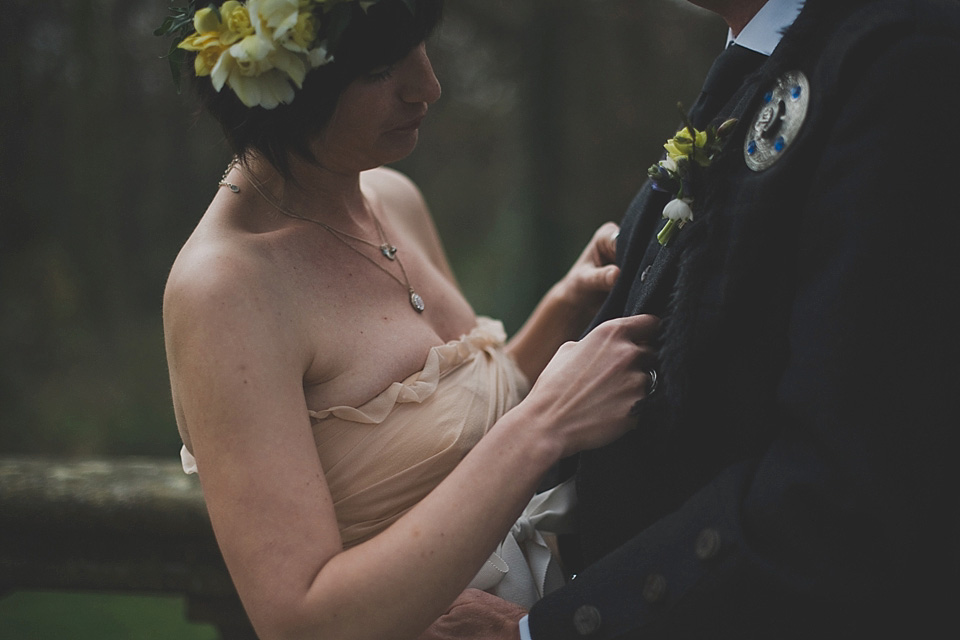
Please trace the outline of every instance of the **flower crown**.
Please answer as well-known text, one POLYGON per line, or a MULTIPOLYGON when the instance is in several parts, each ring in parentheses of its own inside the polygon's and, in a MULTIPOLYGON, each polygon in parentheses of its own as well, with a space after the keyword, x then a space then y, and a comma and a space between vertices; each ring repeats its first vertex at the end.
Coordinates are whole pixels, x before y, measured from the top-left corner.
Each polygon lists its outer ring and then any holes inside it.
MULTIPOLYGON (((218 7, 213 4, 198 9, 201 0, 188 0, 186 7, 172 7, 165 21, 154 33, 159 36, 175 36, 168 55, 175 83, 179 86, 180 72, 187 51, 195 52, 194 71, 198 77, 209 76, 217 92, 227 85, 246 106, 271 109, 282 103, 291 103, 295 94, 294 87, 300 88, 308 71, 331 62, 338 39, 347 27, 353 14, 351 5, 356 3, 365 13, 381 0, 228 0, 218 7)), ((413 13, 415 0, 402 0, 413 13)))

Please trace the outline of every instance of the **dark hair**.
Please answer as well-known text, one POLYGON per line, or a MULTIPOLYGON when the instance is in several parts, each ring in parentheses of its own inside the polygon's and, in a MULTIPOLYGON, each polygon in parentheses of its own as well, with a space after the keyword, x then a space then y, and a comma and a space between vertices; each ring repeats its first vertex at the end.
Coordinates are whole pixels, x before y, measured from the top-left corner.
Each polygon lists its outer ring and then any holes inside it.
MULTIPOLYGON (((261 155, 282 174, 288 176, 291 153, 314 162, 309 143, 332 116, 341 93, 352 81, 378 67, 393 64, 407 55, 411 50, 429 37, 441 20, 443 0, 382 0, 364 12, 356 1, 340 5, 339 9, 352 11, 348 27, 337 37, 331 34, 334 60, 308 72, 301 88, 297 89, 293 101, 271 109, 245 106, 228 86, 217 92, 208 78, 193 78, 203 108, 218 120, 234 153, 242 159, 252 151, 261 155)), ((192 70, 192 56, 186 63, 192 70)), ((225 0, 217 0, 219 6, 225 0)))

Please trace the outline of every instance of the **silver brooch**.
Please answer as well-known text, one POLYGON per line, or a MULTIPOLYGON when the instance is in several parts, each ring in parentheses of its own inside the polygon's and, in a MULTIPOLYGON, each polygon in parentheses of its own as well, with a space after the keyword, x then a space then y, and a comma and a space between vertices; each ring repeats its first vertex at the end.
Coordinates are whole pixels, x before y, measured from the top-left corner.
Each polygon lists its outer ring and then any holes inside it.
POLYGON ((790 71, 778 78, 773 86, 763 97, 761 105, 753 120, 744 144, 744 156, 747 166, 754 171, 762 171, 772 166, 795 139, 801 128, 807 114, 810 92, 809 81, 801 71, 790 71))

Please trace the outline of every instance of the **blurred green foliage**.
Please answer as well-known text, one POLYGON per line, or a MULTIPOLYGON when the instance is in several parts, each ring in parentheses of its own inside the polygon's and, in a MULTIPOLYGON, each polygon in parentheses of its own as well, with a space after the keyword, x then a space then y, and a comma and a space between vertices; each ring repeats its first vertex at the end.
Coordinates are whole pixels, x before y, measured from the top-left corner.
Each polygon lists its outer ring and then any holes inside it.
POLYGON ((0 637, 7 640, 217 640, 218 634, 214 626, 188 623, 184 618, 184 603, 182 598, 42 592, 18 592, 0 599, 0 637))
MULTIPOLYGON (((170 264, 213 194, 229 153, 216 126, 197 116, 191 95, 176 95, 163 55, 168 43, 151 35, 167 10, 166 0, 6 0, 0 28, 0 57, 5 63, 4 88, 0 95, 0 353, 0 453, 38 453, 62 455, 114 454, 177 455, 179 442, 170 406, 160 317, 163 286, 170 264)), ((478 312, 502 319, 514 331, 547 287, 563 273, 601 222, 618 219, 676 124, 676 100, 692 101, 714 53, 722 44, 724 26, 714 17, 679 0, 451 0, 444 24, 429 48, 445 92, 422 129, 420 149, 396 166, 418 182, 433 212, 458 279, 478 312)))

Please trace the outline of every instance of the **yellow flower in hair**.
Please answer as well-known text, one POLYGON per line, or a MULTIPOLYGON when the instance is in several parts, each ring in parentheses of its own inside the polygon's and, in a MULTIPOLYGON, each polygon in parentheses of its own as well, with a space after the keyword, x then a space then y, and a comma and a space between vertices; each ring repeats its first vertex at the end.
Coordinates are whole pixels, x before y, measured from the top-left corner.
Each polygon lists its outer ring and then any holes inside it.
POLYGON ((237 39, 253 34, 254 31, 247 8, 240 3, 234 0, 228 0, 221 8, 221 14, 224 18, 227 29, 230 33, 239 36, 237 39))
POLYGON ((246 7, 236 0, 229 0, 221 7, 219 15, 209 7, 198 10, 194 16, 194 27, 196 32, 183 40, 178 46, 185 50, 198 52, 194 64, 196 75, 201 77, 210 75, 224 52, 232 45, 254 32, 246 7))
POLYGON ((198 32, 188 37, 177 46, 185 50, 197 52, 194 64, 195 72, 198 77, 208 76, 224 51, 231 45, 223 43, 218 32, 198 32))
POLYGON ((208 35, 209 36, 198 36, 192 39, 191 42, 185 42, 180 45, 182 49, 193 50, 197 52, 194 62, 195 73, 199 77, 209 76, 219 60, 223 53, 228 47, 223 45, 217 37, 208 35))
POLYGON ((297 49, 304 51, 308 51, 316 36, 315 20, 312 14, 307 12, 301 12, 298 17, 295 25, 290 32, 290 40, 296 45, 297 49))
POLYGON ((255 13, 259 19, 272 33, 273 38, 278 40, 283 38, 297 23, 300 12, 299 0, 248 0, 251 13, 255 13))
POLYGON ((229 86, 244 104, 251 107, 256 106, 271 109, 282 103, 290 103, 294 96, 293 86, 300 87, 308 69, 307 63, 314 67, 309 51, 299 48, 291 39, 291 29, 297 25, 299 0, 248 0, 247 7, 252 29, 250 33, 222 52, 210 74, 214 88, 219 92, 225 84, 229 86))
MULTIPOLYGON (((353 11, 329 11, 336 6, 355 2, 364 12, 381 0, 228 0, 218 9, 210 7, 194 10, 195 5, 203 0, 192 0, 186 9, 176 8, 155 33, 159 35, 180 34, 178 48, 196 53, 194 67, 197 76, 210 76, 213 88, 219 92, 226 86, 231 88, 244 105, 271 109, 282 103, 292 102, 295 88, 301 88, 308 71, 329 63, 333 60, 329 38, 319 36, 325 30, 339 34, 351 20, 353 11), (193 23, 194 33, 187 33, 189 21, 193 23)), ((170 59, 175 78, 179 77, 178 62, 183 59, 171 53, 170 59)), ((413 13, 413 0, 403 0, 413 13)))
POLYGON ((197 34, 219 32, 222 25, 218 14, 208 7, 198 10, 194 15, 193 21, 195 30, 197 34))
POLYGON ((188 37, 217 35, 223 45, 230 45, 253 33, 253 29, 247 9, 242 3, 236 0, 229 0, 220 7, 219 14, 209 7, 198 10, 194 16, 194 26, 196 33, 192 36, 188 37))

